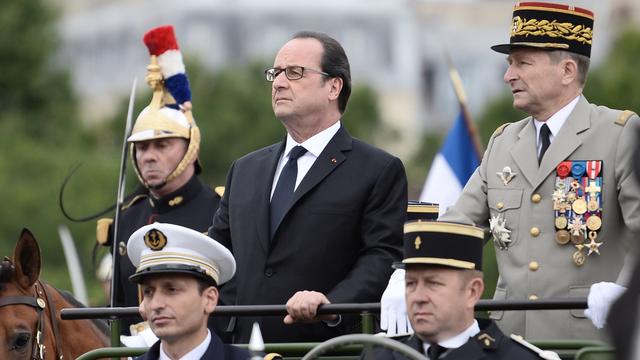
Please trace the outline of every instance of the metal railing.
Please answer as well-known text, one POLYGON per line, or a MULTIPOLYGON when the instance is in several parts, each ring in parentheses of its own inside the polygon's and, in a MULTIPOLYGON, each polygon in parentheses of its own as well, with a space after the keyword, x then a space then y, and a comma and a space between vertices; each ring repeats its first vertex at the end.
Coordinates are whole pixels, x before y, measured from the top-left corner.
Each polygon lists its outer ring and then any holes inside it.
MULTIPOLYGON (((554 299, 522 300, 480 300, 475 307, 475 311, 485 311, 502 310, 506 311, 525 310, 554 310, 587 309, 587 300, 583 298, 568 299, 564 298, 554 299)), ((95 308, 67 308, 61 310, 61 319, 66 320, 89 319, 109 319, 132 318, 139 317, 138 307, 124 307, 120 308, 99 307, 95 308)), ((362 318, 362 332, 372 334, 375 328, 373 314, 380 312, 380 303, 362 303, 360 304, 329 304, 321 305, 318 309, 318 314, 360 314, 362 318)), ((211 316, 283 316, 287 314, 286 305, 242 305, 238 306, 218 306, 211 316)), ((113 347, 93 350, 81 356, 77 360, 91 360, 112 357, 135 356, 144 352, 146 348, 131 348, 113 347)), ((279 352, 298 356, 307 352, 319 343, 280 343, 278 344, 265 344, 266 352, 279 352)), ((580 348, 586 346, 599 347, 607 344, 594 341, 564 341, 539 342, 549 348, 555 348, 560 343, 559 350, 566 346, 567 354, 573 354, 580 348)), ((363 346, 352 345, 337 351, 337 355, 357 353, 363 346)), ((238 345, 244 347, 247 345, 238 345)))

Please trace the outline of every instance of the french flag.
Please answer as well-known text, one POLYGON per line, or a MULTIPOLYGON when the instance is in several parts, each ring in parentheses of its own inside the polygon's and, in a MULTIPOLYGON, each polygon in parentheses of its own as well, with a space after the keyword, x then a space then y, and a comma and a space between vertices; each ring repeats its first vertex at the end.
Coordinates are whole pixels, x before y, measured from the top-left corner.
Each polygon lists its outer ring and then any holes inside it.
POLYGON ((430 202, 439 204, 440 214, 444 213, 449 206, 453 205, 461 193, 464 186, 480 163, 480 159, 477 151, 475 150, 471 132, 467 123, 464 117, 464 113, 461 109, 452 128, 448 134, 441 149, 434 159, 423 188, 420 198, 421 201, 430 202))
POLYGON ((179 49, 175 35, 173 26, 169 25, 165 25, 153 29, 149 31, 143 36, 143 40, 149 51, 150 55, 155 55, 164 78, 164 85, 179 105, 187 101, 191 101, 191 94, 188 80, 182 55, 179 49))

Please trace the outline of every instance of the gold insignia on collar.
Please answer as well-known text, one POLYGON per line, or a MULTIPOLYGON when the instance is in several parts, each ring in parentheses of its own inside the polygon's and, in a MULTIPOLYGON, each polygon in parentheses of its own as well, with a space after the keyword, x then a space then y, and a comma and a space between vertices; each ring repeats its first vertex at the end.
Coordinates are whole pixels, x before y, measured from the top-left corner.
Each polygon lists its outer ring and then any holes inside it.
POLYGON ((416 250, 420 250, 419 249, 422 243, 420 236, 417 236, 414 242, 415 248, 416 250))
POLYGON ((176 196, 176 197, 169 201, 168 203, 170 206, 174 206, 178 205, 183 201, 183 197, 181 196, 176 196))
POLYGON ((479 340, 483 342, 486 347, 488 347, 496 340, 486 333, 482 333, 476 338, 479 340))
POLYGON ((160 231, 156 229, 150 229, 144 236, 144 241, 147 246, 152 250, 156 251, 161 250, 165 247, 167 243, 167 239, 165 235, 160 231))

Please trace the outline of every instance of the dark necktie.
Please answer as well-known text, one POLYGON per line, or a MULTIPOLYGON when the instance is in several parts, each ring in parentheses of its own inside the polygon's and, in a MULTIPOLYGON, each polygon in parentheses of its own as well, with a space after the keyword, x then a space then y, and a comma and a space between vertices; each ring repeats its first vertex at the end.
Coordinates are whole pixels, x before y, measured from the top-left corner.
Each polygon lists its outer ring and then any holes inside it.
POLYGON ((542 145, 538 158, 538 163, 540 164, 542 160, 544 155, 548 148, 550 144, 550 136, 551 132, 547 124, 545 122, 540 129, 540 138, 542 145))
POLYGON ((431 345, 428 350, 428 353, 430 360, 435 360, 437 359, 448 349, 437 344, 431 344, 431 345))
POLYGON ((277 228, 283 217, 285 211, 292 200, 298 171, 297 162, 298 158, 305 154, 307 151, 303 146, 296 146, 289 152, 289 159, 283 168, 278 179, 271 201, 270 210, 270 238, 272 238, 277 228))

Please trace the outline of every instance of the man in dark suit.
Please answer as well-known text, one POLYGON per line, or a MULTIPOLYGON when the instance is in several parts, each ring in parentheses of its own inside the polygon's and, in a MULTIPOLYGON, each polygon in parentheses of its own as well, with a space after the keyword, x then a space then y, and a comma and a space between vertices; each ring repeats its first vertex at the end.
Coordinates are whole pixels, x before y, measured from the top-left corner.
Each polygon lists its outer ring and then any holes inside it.
POLYGON ((341 123, 351 89, 349 62, 341 45, 326 34, 301 31, 282 47, 275 58, 274 67, 265 71, 266 79, 272 83, 272 104, 275 116, 281 121, 288 133, 283 141, 251 153, 235 161, 228 174, 226 190, 208 234, 232 250, 238 264, 235 281, 222 291, 222 299, 227 304, 287 304, 288 315, 283 319, 275 317, 238 318, 234 334, 234 343, 248 342, 252 321, 259 321, 266 342, 320 341, 351 331, 359 331, 355 319, 333 315, 316 316, 317 306, 329 303, 350 303, 378 301, 391 272, 390 264, 401 257, 402 225, 404 221, 407 198, 406 176, 401 161, 392 155, 351 137, 341 123))
MULTIPOLYGON (((431 360, 443 358, 448 360, 499 359, 559 359, 558 354, 548 351, 543 351, 528 343, 521 336, 506 337, 493 320, 474 319, 474 308, 484 289, 482 269, 482 249, 485 237, 484 229, 473 226, 447 222, 431 221, 424 222, 413 221, 405 223, 404 232, 404 260, 393 267, 406 269, 405 280, 405 293, 407 312, 415 334, 398 339, 405 344, 426 355, 431 360)), ((407 360, 403 355, 384 348, 375 348, 362 354, 364 359, 384 359, 407 360)))

